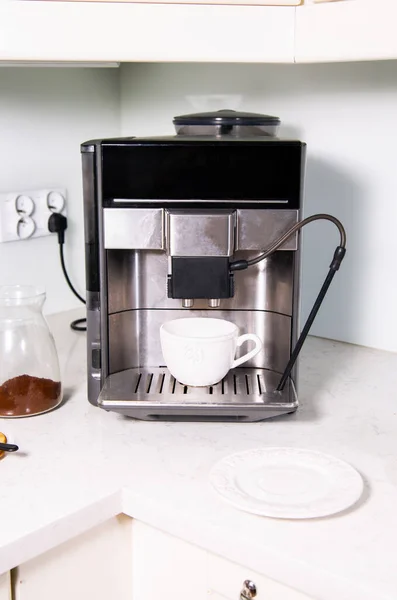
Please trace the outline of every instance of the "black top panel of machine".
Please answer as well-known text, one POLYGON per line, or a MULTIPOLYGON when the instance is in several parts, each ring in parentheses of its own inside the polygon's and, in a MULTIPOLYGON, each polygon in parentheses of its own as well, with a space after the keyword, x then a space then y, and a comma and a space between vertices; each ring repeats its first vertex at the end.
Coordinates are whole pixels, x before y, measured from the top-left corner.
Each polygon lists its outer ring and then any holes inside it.
POLYGON ((272 138, 257 140, 222 140, 171 137, 159 139, 134 138, 102 141, 102 194, 104 206, 154 206, 160 203, 179 207, 200 205, 203 200, 213 206, 229 200, 235 204, 242 204, 246 207, 256 206, 263 200, 267 207, 296 209, 300 207, 303 162, 305 145, 297 141, 280 141, 272 138))

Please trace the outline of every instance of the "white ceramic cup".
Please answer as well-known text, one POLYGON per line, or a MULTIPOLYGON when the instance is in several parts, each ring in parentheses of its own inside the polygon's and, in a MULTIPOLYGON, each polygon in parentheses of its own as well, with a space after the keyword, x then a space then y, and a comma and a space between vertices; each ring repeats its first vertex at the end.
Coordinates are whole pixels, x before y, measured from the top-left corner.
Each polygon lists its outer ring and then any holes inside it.
POLYGON ((214 385, 223 379, 231 368, 239 366, 260 352, 263 344, 258 336, 250 333, 239 336, 239 329, 235 324, 226 320, 211 318, 184 318, 166 322, 160 327, 160 338, 162 351, 165 363, 169 370, 176 380, 185 385, 194 386, 207 386, 214 385), (235 359, 236 349, 249 339, 255 342, 255 348, 240 358, 235 359))

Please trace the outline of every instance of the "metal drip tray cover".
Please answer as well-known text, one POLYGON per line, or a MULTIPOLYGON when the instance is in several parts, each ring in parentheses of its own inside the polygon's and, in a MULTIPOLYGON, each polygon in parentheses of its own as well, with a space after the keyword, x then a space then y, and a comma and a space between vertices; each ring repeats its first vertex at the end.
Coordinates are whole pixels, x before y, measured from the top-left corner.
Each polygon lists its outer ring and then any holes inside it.
POLYGON ((282 392, 274 391, 280 379, 280 374, 267 370, 248 368, 231 370, 225 378, 217 385, 199 388, 186 386, 176 381, 166 368, 134 368, 115 373, 107 377, 98 400, 98 405, 107 410, 114 410, 126 415, 142 419, 160 420, 168 417, 172 419, 202 417, 209 420, 213 417, 222 420, 226 417, 242 420, 261 420, 271 416, 295 411, 298 405, 294 386, 291 380, 282 392))

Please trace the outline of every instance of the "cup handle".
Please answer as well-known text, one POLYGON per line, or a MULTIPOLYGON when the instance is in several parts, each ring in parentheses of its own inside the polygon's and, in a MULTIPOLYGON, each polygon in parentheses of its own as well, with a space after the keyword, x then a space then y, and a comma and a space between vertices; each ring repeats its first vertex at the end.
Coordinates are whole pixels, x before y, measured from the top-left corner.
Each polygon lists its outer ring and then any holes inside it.
POLYGON ((262 348, 262 341, 257 335, 248 333, 240 336, 237 339, 237 347, 239 347, 245 342, 251 340, 255 342, 255 348, 248 352, 248 353, 237 359, 235 359, 231 367, 234 368, 238 366, 247 361, 259 353, 262 348))

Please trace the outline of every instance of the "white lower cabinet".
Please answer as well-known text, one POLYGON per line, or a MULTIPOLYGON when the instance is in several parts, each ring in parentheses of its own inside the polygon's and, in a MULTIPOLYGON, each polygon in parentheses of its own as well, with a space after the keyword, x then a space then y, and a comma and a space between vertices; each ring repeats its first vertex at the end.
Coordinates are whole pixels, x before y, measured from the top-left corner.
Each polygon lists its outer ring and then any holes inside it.
POLYGON ((184 541, 139 522, 133 522, 133 600, 199 600, 239 600, 246 580, 251 580, 256 588, 255 600, 315 600, 303 594, 240 565, 207 552, 184 541))
MULTIPOLYGON (((123 515, 111 519, 75 538, 23 564, 16 569, 13 578, 13 600, 131 600, 132 595, 131 550, 131 519, 123 515)), ((4 598, 0 595, 0 600, 4 598)))
POLYGON ((207 557, 206 552, 197 547, 142 523, 134 520, 132 537, 133 543, 133 600, 205 600, 207 593, 206 577, 207 565, 207 557))
POLYGON ((11 600, 11 589, 10 572, 8 572, 1 575, 0 576, 0 600, 11 600))
POLYGON ((13 572, 11 586, 9 573, 0 577, 0 600, 187 600, 239 600, 245 581, 250 580, 255 586, 254 600, 315 600, 303 594, 240 565, 210 553, 182 540, 143 523, 122 515, 110 520, 18 567, 13 572))

